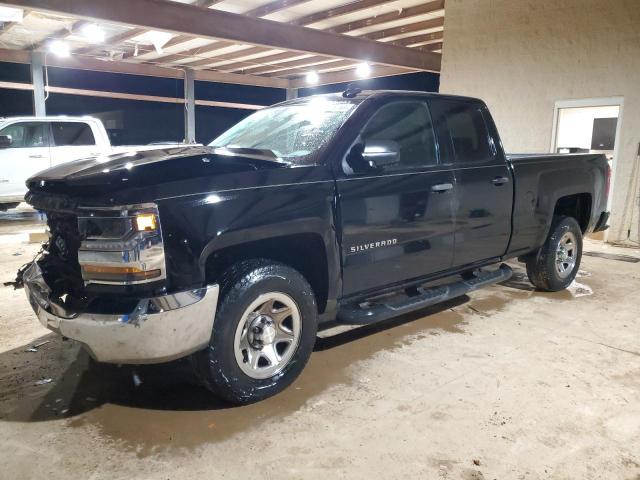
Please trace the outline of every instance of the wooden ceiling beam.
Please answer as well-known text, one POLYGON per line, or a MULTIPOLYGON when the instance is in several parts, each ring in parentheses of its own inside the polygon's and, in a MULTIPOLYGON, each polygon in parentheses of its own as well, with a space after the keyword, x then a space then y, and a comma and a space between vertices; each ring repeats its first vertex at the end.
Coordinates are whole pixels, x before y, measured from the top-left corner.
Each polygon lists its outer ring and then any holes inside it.
POLYGON ((374 16, 359 20, 345 23, 326 30, 335 33, 344 33, 372 26, 432 13, 439 11, 444 9, 444 0, 437 0, 407 8, 397 9, 391 12, 374 16))
POLYGON ((79 20, 69 27, 61 29, 53 33, 48 35, 44 38, 28 47, 29 50, 36 50, 42 47, 47 43, 54 40, 61 40, 67 38, 75 33, 82 28, 91 23, 84 20, 79 20))
POLYGON ((242 15, 164 0, 93 0, 89 2, 82 0, 0 0, 1 4, 57 14, 117 23, 176 33, 193 35, 197 37, 226 40, 284 49, 358 60, 365 59, 375 63, 436 72, 440 70, 441 59, 438 55, 371 41, 263 19, 250 18, 242 15))
POLYGON ((372 8, 389 2, 389 0, 357 0, 346 4, 338 6, 325 10, 317 12, 299 18, 290 23, 297 25, 302 25, 306 26, 328 19, 334 18, 345 15, 372 8))
POLYGON ((425 34, 420 34, 402 38, 392 41, 393 44, 405 46, 414 46, 422 44, 426 44, 432 42, 441 41, 443 38, 443 31, 438 31, 425 34))
MULTIPOLYGON (((242 14, 253 17, 262 17, 267 15, 293 6, 302 3, 308 2, 312 0, 276 0, 264 5, 253 9, 242 14)), ((165 46, 166 49, 192 40, 195 38, 189 35, 179 35, 170 40, 165 46)), ((193 4, 195 5, 208 8, 224 0, 201 0, 193 4)), ((235 43, 223 42, 215 42, 212 46, 216 45, 214 49, 223 48, 234 44, 235 43), (218 43, 222 45, 217 46, 218 43)), ((167 61, 165 58, 155 60, 167 61)), ((187 52, 184 52, 183 56, 187 56, 187 52)))
POLYGON ((443 27, 444 25, 444 17, 440 17, 431 19, 406 25, 403 25, 367 34, 366 38, 373 40, 379 40, 403 34, 443 27))
MULTIPOLYGON (((184 66, 194 68, 200 68, 209 66, 226 61, 234 60, 264 53, 267 54, 274 51, 274 48, 256 47, 250 47, 245 49, 218 55, 189 62, 182 64, 184 66)), ((287 51, 286 54, 290 57, 297 57, 305 54, 303 53, 287 51)), ((262 57, 258 57, 255 61, 256 63, 260 62, 262 57)), ((276 54, 281 56, 281 53, 276 54)), ((215 47, 212 51, 217 49, 215 47)))
MULTIPOLYGON (((359 0, 342 6, 322 11, 294 20, 292 24, 303 26, 307 26, 318 21, 352 13, 371 8, 388 2, 388 0, 383 1, 373 0, 359 0)), ((359 22, 369 22, 364 26, 384 23, 403 18, 409 18, 413 16, 435 12, 444 8, 444 0, 436 0, 419 6, 405 9, 399 14, 397 10, 391 13, 368 18, 359 22), (380 17, 383 21, 377 21, 380 17)), ((186 63, 183 65, 195 68, 211 65, 226 60, 232 60, 256 54, 270 52, 270 48, 254 47, 234 52, 228 55, 215 56, 210 63, 207 58, 186 63)), ((200 55, 233 45, 228 43, 219 45, 214 44, 199 48, 195 48, 189 51, 176 54, 174 60, 191 55, 200 55)), ((336 33, 342 33, 355 29, 351 28, 358 22, 349 22, 327 30, 336 33)), ((284 59, 288 58, 286 54, 275 54, 280 58, 284 59)), ((244 66, 251 65, 245 62, 244 66)), ((270 56, 267 61, 272 61, 270 56)), ((254 65, 258 68, 262 65, 254 65)))
MULTIPOLYGON (((331 57, 315 56, 311 56, 302 59, 298 59, 284 62, 280 62, 262 66, 259 68, 254 68, 246 69, 248 74, 255 75, 271 74, 275 72, 275 76, 287 75, 289 70, 293 68, 308 67, 313 67, 320 65, 329 68, 340 60, 331 57)), ((427 51, 432 51, 442 49, 442 42, 437 42, 443 38, 442 32, 435 32, 433 33, 414 36, 403 39, 403 45, 420 45, 420 50, 427 51)), ((320 68, 315 70, 322 71, 320 68)))
POLYGON ((93 45, 86 47, 84 47, 74 50, 73 54, 87 55, 106 48, 116 46, 126 41, 136 37, 148 31, 146 28, 135 27, 115 35, 107 39, 103 45, 93 45))
MULTIPOLYGON (((241 61, 231 64, 224 65, 219 68, 225 71, 236 72, 245 72, 255 74, 278 70, 277 60, 282 59, 282 53, 271 57, 264 57, 254 60, 241 61), (275 65, 271 65, 271 61, 275 61, 275 65)), ((428 28, 435 28, 443 25, 443 18, 438 18, 431 20, 423 21, 398 27, 394 27, 356 36, 356 37, 372 39, 375 38, 382 39, 397 35, 398 29, 402 28, 407 32, 424 30, 428 28)), ((322 63, 331 60, 332 57, 322 56, 315 56, 304 60, 309 60, 308 65, 313 65, 312 60, 322 63)), ((388 44, 403 46, 408 45, 403 43, 404 38, 399 40, 390 42, 388 44)))
MULTIPOLYGON (((194 37, 190 35, 177 35, 171 39, 165 44, 163 48, 169 48, 176 45, 190 41, 194 39, 194 37)), ((197 0, 191 5, 197 6, 203 8, 209 8, 214 5, 224 0, 197 0)))
MULTIPOLYGON (((334 60, 332 61, 314 65, 313 70, 317 73, 330 72, 330 71, 350 69, 356 68, 359 65, 352 60, 334 60)), ((268 74, 266 75, 272 77, 276 76, 280 78, 300 76, 307 74, 309 69, 303 67, 301 68, 296 68, 286 69, 268 74)))
MULTIPOLYGON (((98 45, 93 45, 76 50, 72 53, 82 54, 84 55, 105 49, 105 47, 114 47, 145 33, 149 31, 147 28, 133 28, 115 35, 107 39, 104 44, 98 45)), ((216 3, 218 3, 223 0, 196 0, 193 5, 206 8, 216 3)), ((192 40, 192 37, 188 38, 192 40)))
POLYGON ((23 15, 22 22, 4 22, 0 28, 0 37, 9 32, 14 28, 24 22, 28 15, 29 16, 31 12, 27 10, 23 10, 23 15))
MULTIPOLYGON (((76 56, 65 58, 49 56, 46 63, 50 67, 54 67, 103 72, 128 74, 146 76, 180 79, 184 78, 184 72, 178 69, 161 67, 147 64, 111 61, 104 61, 76 56)), ((202 81, 249 85, 276 88, 288 88, 289 84, 288 80, 284 79, 210 71, 199 71, 194 73, 196 80, 202 81)), ((0 49, 0 62, 29 64, 31 60, 30 52, 26 50, 20 50, 0 49)))
MULTIPOLYGON (((235 42, 218 41, 207 45, 194 48, 169 55, 153 59, 154 63, 165 64, 180 60, 186 57, 195 56, 236 45, 235 42)), ((253 9, 243 14, 252 17, 262 17, 274 12, 288 8, 303 3, 309 2, 311 0, 275 0, 265 5, 253 9)), ((165 45, 165 49, 194 39, 192 36, 177 36, 165 45)), ((126 54, 124 58, 130 58, 132 54, 126 54)))
MULTIPOLYGON (((311 56, 306 58, 260 66, 259 68, 250 67, 246 70, 251 70, 252 74, 256 74, 260 75, 289 69, 319 65, 323 65, 327 63, 331 63, 341 60, 332 57, 320 56, 311 56)), ((226 66, 222 66, 221 68, 226 70, 226 66)))
POLYGON ((428 51, 432 51, 442 50, 443 46, 443 42, 439 42, 435 43, 431 43, 418 48, 420 48, 420 50, 428 51))
POLYGON ((312 0, 276 0, 243 13, 245 15, 252 17, 264 17, 272 13, 287 9, 292 7, 303 3, 307 3, 312 0))
MULTIPOLYGON (((356 74, 355 69, 352 70, 320 74, 317 82, 312 85, 308 84, 305 78, 294 79, 290 80, 291 88, 309 88, 322 85, 340 83, 347 83, 363 79, 356 74)), ((381 77, 414 73, 418 72, 418 70, 414 70, 388 66, 373 66, 368 78, 376 78, 381 77)))

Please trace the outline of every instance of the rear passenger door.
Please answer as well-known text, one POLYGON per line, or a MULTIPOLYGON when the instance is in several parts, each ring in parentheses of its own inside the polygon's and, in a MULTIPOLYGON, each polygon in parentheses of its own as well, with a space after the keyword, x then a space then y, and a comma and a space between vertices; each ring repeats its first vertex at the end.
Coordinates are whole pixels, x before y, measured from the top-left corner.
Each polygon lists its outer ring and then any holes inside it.
POLYGON ((450 268, 453 254, 453 174, 438 164, 436 142, 426 101, 409 99, 393 100, 379 107, 372 114, 342 162, 343 177, 337 180, 342 238, 343 272, 343 294, 346 296, 413 279, 450 268), (357 167, 363 161, 361 153, 366 144, 378 149, 380 145, 394 145, 399 154, 397 162, 367 169, 366 165, 357 167))
POLYGON ((444 98, 431 100, 430 105, 439 138, 442 158, 453 167, 456 180, 455 243, 453 266, 460 267, 503 255, 507 248, 511 232, 511 217, 513 194, 512 176, 502 152, 490 133, 494 128, 485 106, 479 102, 444 98))
POLYGON ((85 122, 63 121, 51 121, 52 141, 52 165, 56 165, 70 161, 93 156, 99 154, 95 138, 90 126, 85 122))

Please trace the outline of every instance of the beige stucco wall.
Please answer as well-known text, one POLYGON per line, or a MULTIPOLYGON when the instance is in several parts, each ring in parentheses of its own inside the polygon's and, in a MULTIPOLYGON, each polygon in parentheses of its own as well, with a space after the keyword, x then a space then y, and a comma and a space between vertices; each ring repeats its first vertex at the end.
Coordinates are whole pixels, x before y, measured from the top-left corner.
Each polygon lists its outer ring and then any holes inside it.
POLYGON ((624 104, 618 162, 615 166, 615 180, 609 241, 626 238, 629 224, 623 217, 632 202, 636 202, 631 238, 638 242, 638 199, 629 194, 629 186, 640 139, 640 0, 447 0, 441 85, 440 92, 478 96, 485 100, 492 111, 508 152, 548 152, 551 145, 554 105, 557 100, 623 96, 624 104))

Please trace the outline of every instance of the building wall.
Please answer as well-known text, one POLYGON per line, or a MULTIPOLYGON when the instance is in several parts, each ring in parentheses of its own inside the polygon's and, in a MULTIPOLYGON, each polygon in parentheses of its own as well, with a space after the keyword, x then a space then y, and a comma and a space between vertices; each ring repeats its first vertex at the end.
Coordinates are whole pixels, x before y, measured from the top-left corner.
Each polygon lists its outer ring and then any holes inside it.
POLYGON ((628 228, 634 241, 639 241, 638 213, 640 209, 638 194, 632 193, 633 175, 640 175, 637 156, 640 140, 640 0, 447 0, 446 7, 443 60, 440 92, 478 96, 485 100, 493 113, 507 151, 515 153, 528 152, 548 152, 551 145, 554 105, 557 100, 623 96, 624 104, 618 160, 615 169, 610 241, 626 240, 628 228), (628 219, 634 201, 633 220, 628 219))

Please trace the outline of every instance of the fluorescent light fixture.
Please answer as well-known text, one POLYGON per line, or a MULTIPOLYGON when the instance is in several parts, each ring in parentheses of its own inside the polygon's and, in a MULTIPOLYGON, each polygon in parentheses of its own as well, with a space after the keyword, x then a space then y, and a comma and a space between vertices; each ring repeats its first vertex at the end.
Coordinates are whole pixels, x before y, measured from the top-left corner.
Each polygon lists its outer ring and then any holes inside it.
POLYGON ((318 82, 319 81, 319 77, 316 71, 311 71, 306 74, 306 82, 310 84, 314 84, 318 82))
POLYGON ((100 43, 104 42, 105 38, 105 33, 103 29, 99 25, 91 23, 84 26, 81 30, 82 34, 89 43, 100 43))
POLYGON ((361 78, 365 78, 370 76, 371 72, 371 68, 369 64, 367 63, 360 63, 356 68, 356 75, 361 78))
POLYGON ((50 52, 59 57, 70 57, 70 50, 69 46, 66 42, 59 40, 54 40, 49 43, 48 48, 50 52))

